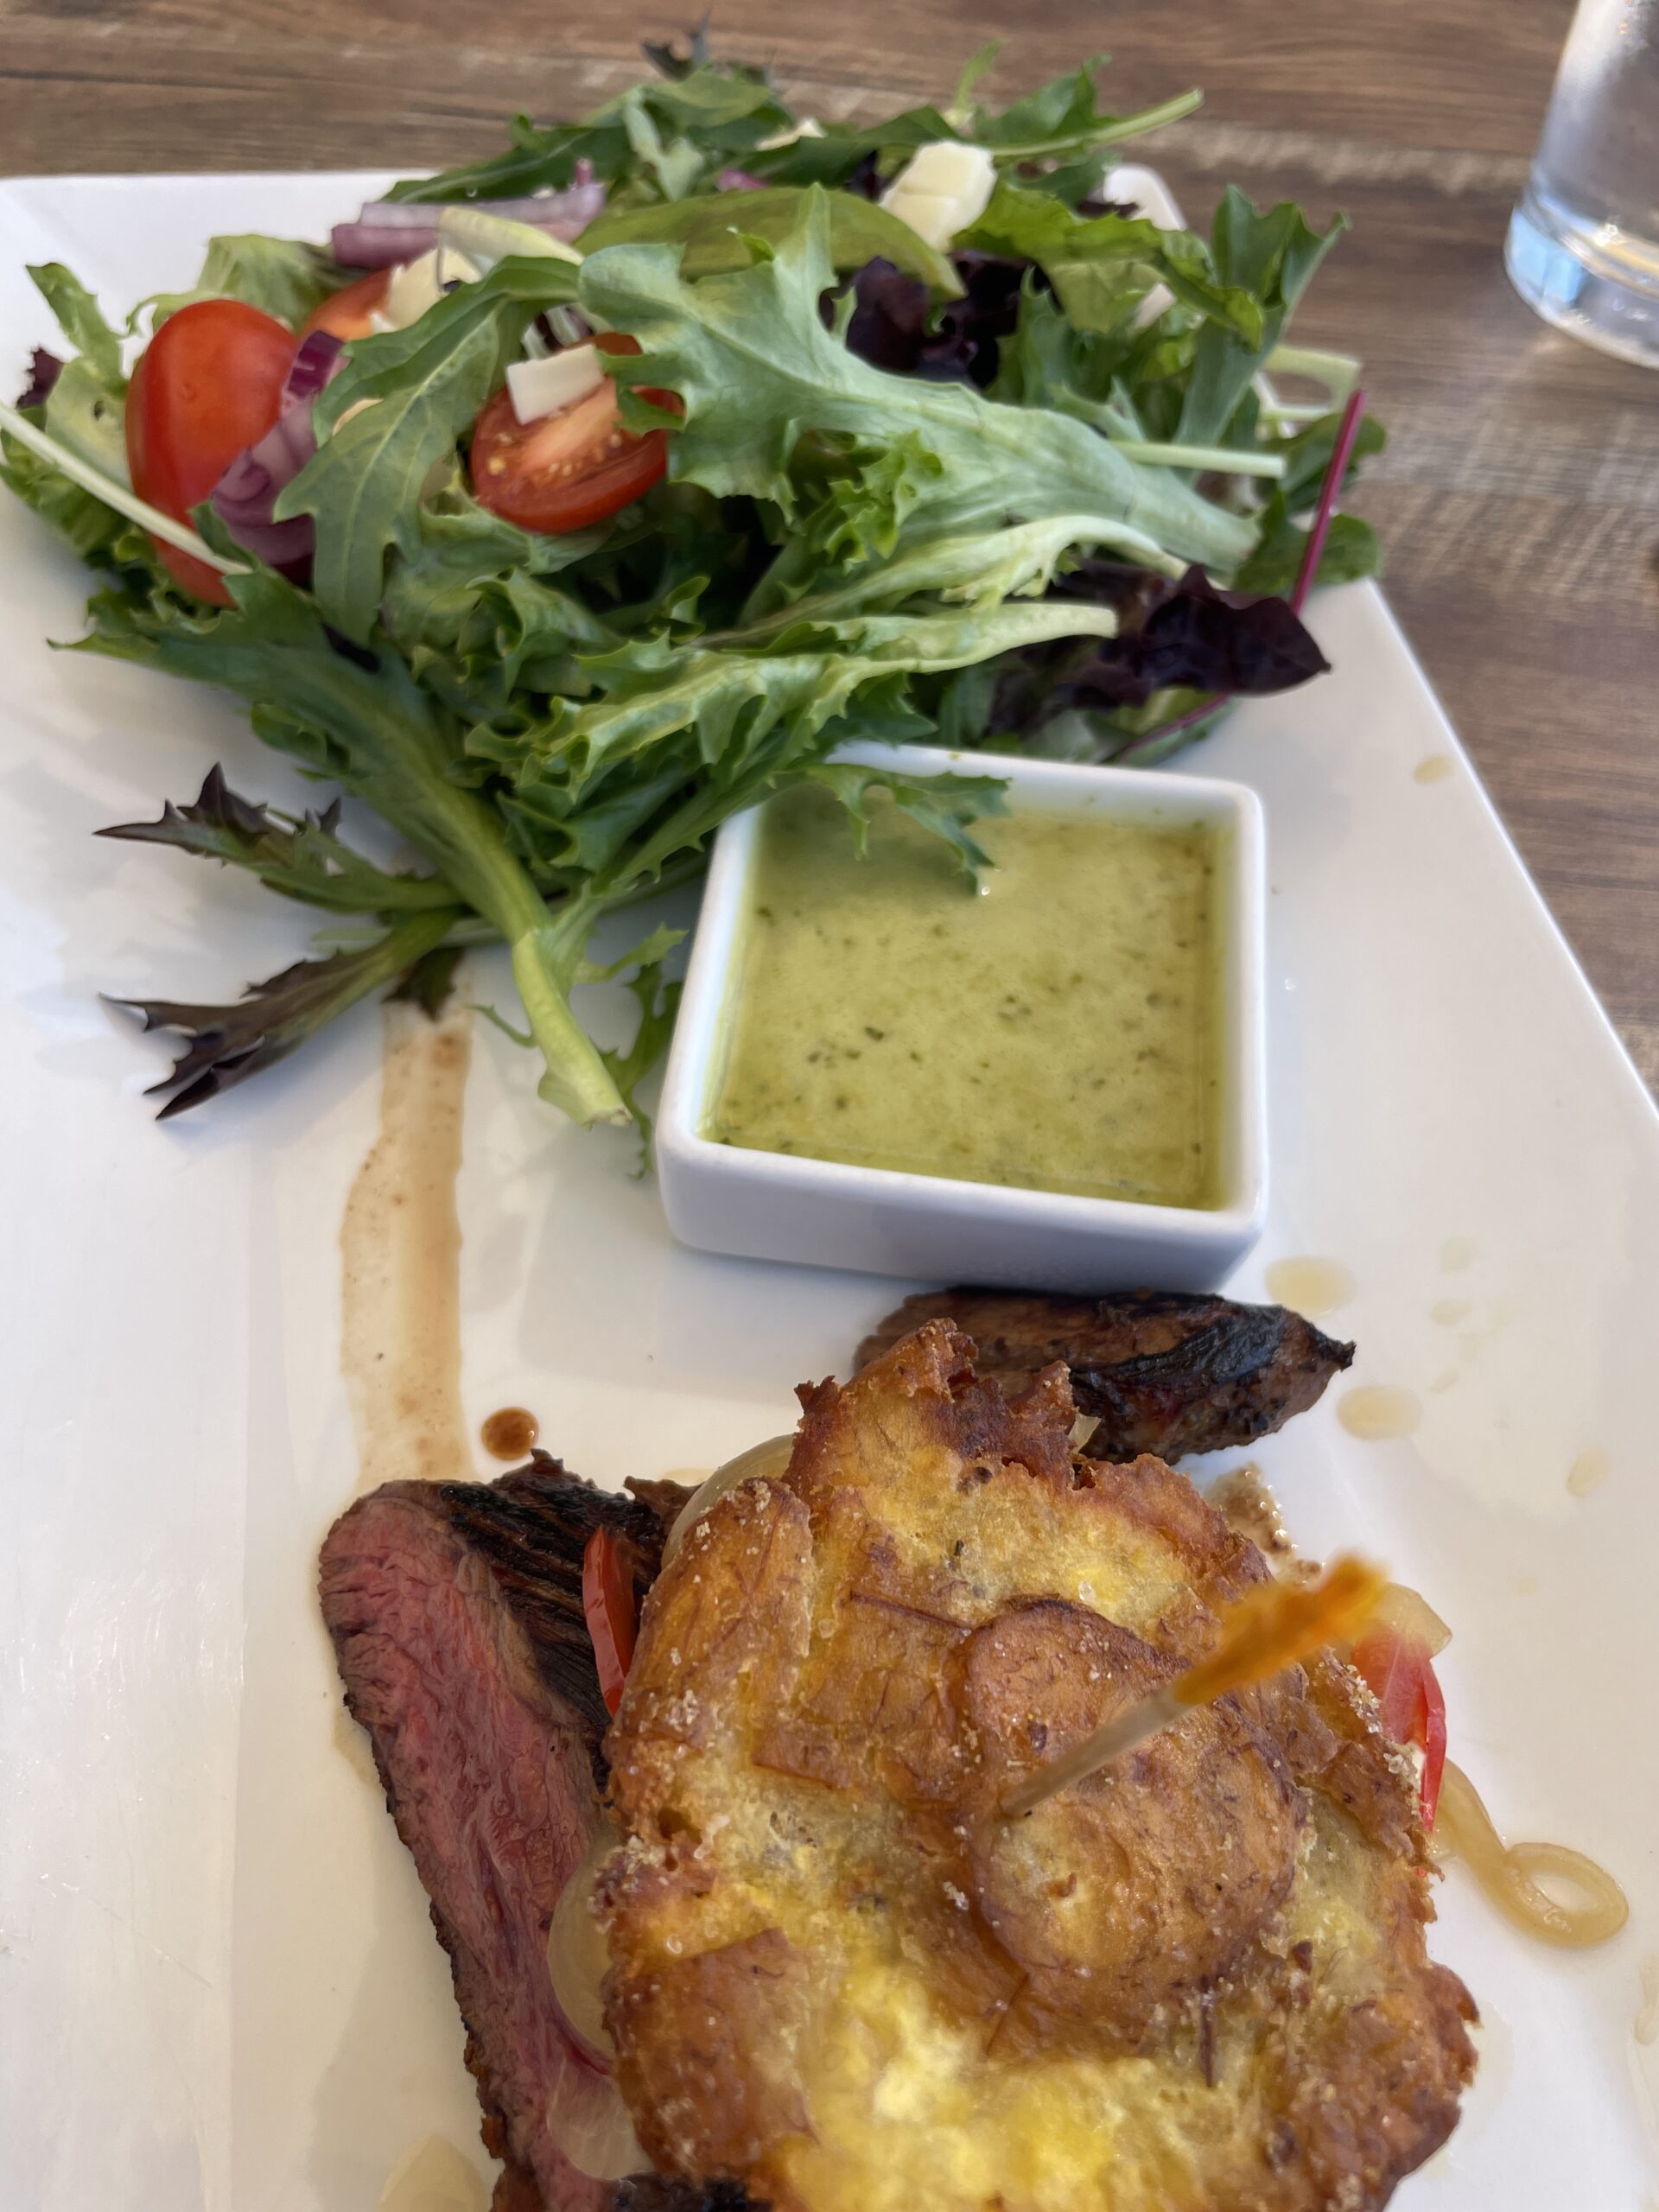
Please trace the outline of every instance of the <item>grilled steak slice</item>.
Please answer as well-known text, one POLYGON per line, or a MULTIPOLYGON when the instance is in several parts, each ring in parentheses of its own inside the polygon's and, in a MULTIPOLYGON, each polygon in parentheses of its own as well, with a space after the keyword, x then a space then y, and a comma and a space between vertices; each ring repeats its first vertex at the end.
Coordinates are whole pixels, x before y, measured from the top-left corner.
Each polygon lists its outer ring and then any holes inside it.
POLYGON ((391 1813, 426 1888, 438 1937, 449 1955, 489 2150, 510 2164, 498 2200, 563 2212, 610 2212, 614 2186, 582 2175, 559 2148, 603 2125, 617 2096, 607 2069, 580 2045, 557 2008, 543 1956, 548 1924, 562 1888, 586 1850, 596 1818, 606 1723, 582 1607, 582 1560, 588 1536, 602 1524, 633 1546, 638 1586, 647 1587, 660 1561, 661 1523, 646 1505, 594 1491, 541 1453, 531 1465, 491 1484, 391 1484, 358 1502, 334 1524, 321 1549, 320 1592, 353 1715, 368 1732, 391 1813))
POLYGON ((963 1287, 914 1294, 886 1318, 858 1347, 854 1364, 861 1370, 925 1320, 948 1319, 976 1342, 980 1375, 994 1376, 1010 1396, 1026 1389, 1041 1368, 1058 1361, 1068 1366, 1077 1408, 1100 1423, 1087 1444, 1091 1459, 1124 1461, 1147 1452, 1166 1460, 1249 1443, 1317 1402, 1332 1375, 1350 1366, 1355 1346, 1329 1338, 1302 1317, 1281 1306, 1243 1305, 1215 1296, 1142 1292, 1089 1299, 963 1287))

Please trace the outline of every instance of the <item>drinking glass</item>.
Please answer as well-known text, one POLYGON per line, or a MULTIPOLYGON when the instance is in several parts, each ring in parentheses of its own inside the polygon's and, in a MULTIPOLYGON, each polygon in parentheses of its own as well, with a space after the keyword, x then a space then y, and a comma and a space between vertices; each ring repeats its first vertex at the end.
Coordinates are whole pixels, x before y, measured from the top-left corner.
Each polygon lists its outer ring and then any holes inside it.
POLYGON ((1659 365, 1659 0, 1580 0, 1560 65, 1546 121, 1524 194, 1511 218, 1504 259, 1514 286, 1541 317, 1594 346, 1649 365, 1659 365))

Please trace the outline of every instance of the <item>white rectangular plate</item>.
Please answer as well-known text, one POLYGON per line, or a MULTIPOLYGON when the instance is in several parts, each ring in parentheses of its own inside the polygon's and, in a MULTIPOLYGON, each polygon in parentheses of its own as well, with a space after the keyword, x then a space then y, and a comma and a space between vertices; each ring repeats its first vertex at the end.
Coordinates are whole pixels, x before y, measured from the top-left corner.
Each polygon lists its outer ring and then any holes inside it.
MULTIPOLYGON (((98 990, 219 995, 299 953, 307 919, 235 875, 89 834, 189 795, 215 758, 241 789, 292 802, 302 789, 226 701, 45 643, 78 634, 85 577, 10 497, 0 499, 7 654, 0 681, 0 1113, 6 1168, 0 1618, 0 2201, 9 2211, 362 2212, 415 2138, 442 2132, 483 2164, 458 2024, 415 1877, 374 1790, 336 1735, 338 1694, 312 1593, 315 1544, 354 1482, 338 1352, 337 1234, 346 1189, 376 1127, 378 1032, 372 1014, 199 1116, 157 1128, 137 1095, 156 1061, 99 1008, 98 990)), ((1606 1863, 1630 1894, 1630 1928, 1605 1950, 1568 1956, 1523 1943, 1452 1871, 1433 1947, 1468 1980, 1485 2016, 1482 2069, 1458 2134, 1399 2201, 1467 2212, 1648 2212, 1659 2186, 1659 2047, 1637 2041, 1641 1961, 1659 1952, 1659 1734, 1651 1719, 1659 1504, 1649 1401, 1659 1262, 1659 1119, 1529 882, 1376 591, 1357 587, 1317 601, 1312 622, 1336 672, 1284 699, 1248 705, 1191 765, 1253 785, 1268 807, 1273 1218, 1233 1289, 1254 1296, 1275 1257, 1328 1253, 1353 1270, 1358 1294, 1332 1324, 1360 1342, 1352 1382, 1408 1385, 1427 1409, 1410 1440, 1358 1442, 1326 1402, 1256 1451, 1306 1549, 1358 1544, 1425 1592, 1457 1631, 1442 1664, 1453 1745, 1509 1834, 1571 1840, 1606 1863), (1611 1467, 1594 1495, 1572 1496, 1567 1473, 1592 1447, 1611 1467)), ((581 1135, 537 1107, 528 1059, 479 1027, 461 1185, 468 1414, 528 1403, 550 1446, 601 1482, 712 1462, 787 1423, 793 1383, 839 1369, 895 1285, 700 1256, 674 1247, 623 1140, 581 1135)), ((115 308, 192 278, 209 230, 320 234, 378 179, 237 176, 0 185, 0 323, 9 365, 51 330, 22 264, 62 257, 115 308)), ((476 995, 504 988, 484 961, 476 995)))

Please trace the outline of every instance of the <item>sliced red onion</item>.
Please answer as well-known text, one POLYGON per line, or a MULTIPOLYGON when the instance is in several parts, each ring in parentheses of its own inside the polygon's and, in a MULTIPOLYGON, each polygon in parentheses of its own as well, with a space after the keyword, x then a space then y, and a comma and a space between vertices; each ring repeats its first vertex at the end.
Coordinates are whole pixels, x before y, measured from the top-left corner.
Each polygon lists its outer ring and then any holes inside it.
POLYGON ((308 515, 276 522, 271 512, 278 493, 316 453, 312 410, 315 398, 344 364, 341 340, 325 332, 310 333, 298 348, 286 380, 278 419, 265 435, 230 464, 210 495, 213 507, 237 542, 270 566, 289 575, 305 570, 314 551, 314 524, 308 515))
POLYGON ((718 192, 757 190, 767 188, 767 181, 739 168, 727 167, 718 172, 715 180, 715 188, 718 192))
POLYGON ((331 246, 335 259, 344 266, 367 270, 406 264, 431 251, 438 244, 438 223, 445 204, 472 208, 533 226, 566 242, 573 241, 604 210, 607 188, 589 177, 563 190, 515 199, 479 200, 450 203, 385 201, 366 203, 355 221, 334 226, 331 246))

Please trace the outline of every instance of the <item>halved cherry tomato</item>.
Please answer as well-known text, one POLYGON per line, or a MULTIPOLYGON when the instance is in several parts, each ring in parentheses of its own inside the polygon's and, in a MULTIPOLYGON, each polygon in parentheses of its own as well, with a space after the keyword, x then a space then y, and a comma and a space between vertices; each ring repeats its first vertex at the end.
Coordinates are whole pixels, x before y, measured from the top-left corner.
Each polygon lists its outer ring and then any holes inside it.
POLYGON ((391 270, 373 270, 327 296, 308 315, 302 327, 301 337, 321 329, 345 342, 370 335, 373 331, 373 313, 384 301, 391 274, 391 270))
MULTIPOLYGON (((520 425, 505 388, 488 400, 474 426, 470 455, 474 491, 480 504, 522 528, 547 534, 568 533, 607 518, 641 496, 667 471, 665 432, 633 433, 621 427, 615 384, 607 378, 594 391, 556 413, 520 425)), ((594 341, 602 352, 638 354, 638 341, 622 334, 602 334, 594 341)), ((673 395, 647 389, 640 396, 659 405, 678 408, 673 395)))
MULTIPOLYGON (((181 522, 210 493, 232 461, 275 424, 297 344, 283 323, 240 302, 216 298, 185 306, 163 321, 134 370, 126 407, 126 442, 133 486, 142 499, 181 522)), ((230 595, 218 570, 156 539, 156 552, 183 588, 217 605, 230 605, 230 595)))
POLYGON ((626 1544, 602 1528, 594 1530, 584 1548, 582 1575, 583 1609, 594 1651, 600 1687, 608 1713, 616 1713, 635 1647, 636 1625, 632 1564, 626 1544))
POLYGON ((1382 1624, 1369 1630, 1350 1654, 1352 1662, 1377 1699, 1382 1726, 1397 1743, 1413 1745, 1424 1754, 1420 1790, 1422 1825, 1427 1830, 1433 1826, 1447 1751, 1446 1716, 1443 1695, 1426 1644, 1382 1624))

